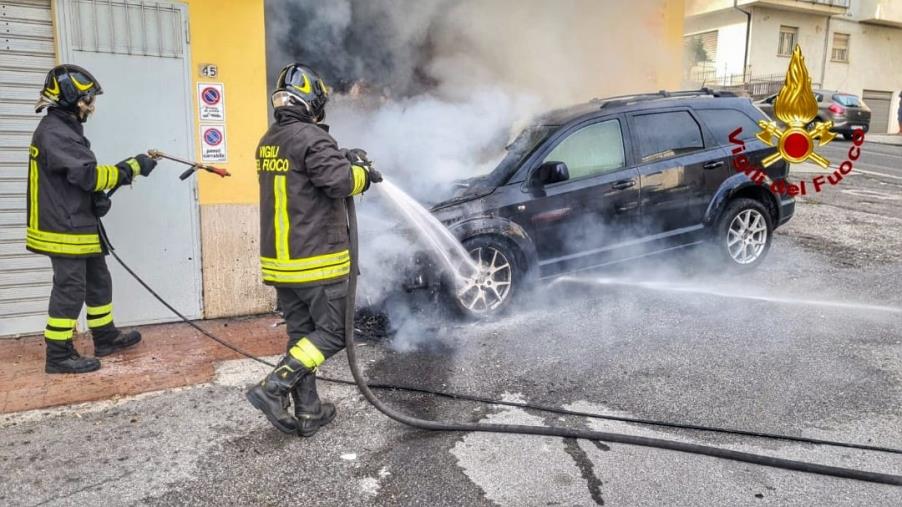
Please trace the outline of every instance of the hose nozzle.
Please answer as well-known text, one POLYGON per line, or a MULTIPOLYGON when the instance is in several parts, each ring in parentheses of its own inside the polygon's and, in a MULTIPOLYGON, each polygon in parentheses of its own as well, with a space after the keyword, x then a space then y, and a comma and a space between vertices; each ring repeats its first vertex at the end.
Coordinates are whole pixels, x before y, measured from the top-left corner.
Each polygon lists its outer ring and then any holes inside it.
POLYGON ((192 167, 180 175, 180 179, 183 180, 189 177, 194 172, 199 169, 219 175, 221 177, 232 176, 226 169, 183 159, 167 154, 155 149, 151 149, 147 151, 148 156, 155 160, 164 159, 170 160, 179 163, 192 167))

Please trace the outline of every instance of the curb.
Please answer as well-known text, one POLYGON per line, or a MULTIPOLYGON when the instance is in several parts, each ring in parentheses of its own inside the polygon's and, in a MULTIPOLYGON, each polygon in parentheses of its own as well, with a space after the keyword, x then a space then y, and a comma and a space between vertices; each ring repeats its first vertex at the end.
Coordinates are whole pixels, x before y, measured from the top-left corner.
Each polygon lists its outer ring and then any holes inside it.
POLYGON ((879 138, 869 137, 865 136, 865 142, 884 145, 893 146, 902 146, 902 136, 895 134, 880 135, 882 136, 879 138), (893 136, 897 139, 892 139, 893 136))

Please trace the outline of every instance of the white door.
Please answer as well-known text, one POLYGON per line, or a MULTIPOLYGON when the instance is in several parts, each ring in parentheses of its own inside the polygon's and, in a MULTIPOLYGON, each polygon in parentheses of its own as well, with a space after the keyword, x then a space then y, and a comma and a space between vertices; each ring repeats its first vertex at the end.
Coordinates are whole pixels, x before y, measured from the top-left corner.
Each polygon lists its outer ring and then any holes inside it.
MULTIPOLYGON (((97 100, 97 112, 86 125, 86 134, 100 163, 111 164, 153 148, 185 158, 193 158, 193 115, 187 33, 187 9, 184 5, 164 2, 58 0, 56 9, 60 31, 62 61, 86 67, 101 84, 104 92, 97 100)), ((186 168, 162 161, 150 178, 139 178, 133 186, 120 188, 113 197, 112 209, 103 222, 117 253, 164 298, 190 318, 202 317, 202 289, 198 208, 194 178, 181 182, 177 176, 186 168)), ((114 284, 114 311, 117 325, 172 321, 178 319, 155 300, 109 257, 114 284)))

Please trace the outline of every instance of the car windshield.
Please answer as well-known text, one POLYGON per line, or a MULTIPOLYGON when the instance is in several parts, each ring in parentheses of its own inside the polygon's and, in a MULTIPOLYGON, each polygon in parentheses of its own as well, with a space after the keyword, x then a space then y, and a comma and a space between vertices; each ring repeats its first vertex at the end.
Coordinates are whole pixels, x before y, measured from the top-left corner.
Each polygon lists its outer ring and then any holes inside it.
POLYGON ((860 102, 858 97, 853 95, 833 95, 833 100, 843 106, 850 107, 860 107, 860 102))
POLYGON ((556 130, 559 126, 547 125, 536 125, 525 129, 510 143, 506 146, 507 153, 498 165, 488 176, 488 180, 494 185, 501 185, 518 168, 523 159, 527 157, 536 147, 556 130))

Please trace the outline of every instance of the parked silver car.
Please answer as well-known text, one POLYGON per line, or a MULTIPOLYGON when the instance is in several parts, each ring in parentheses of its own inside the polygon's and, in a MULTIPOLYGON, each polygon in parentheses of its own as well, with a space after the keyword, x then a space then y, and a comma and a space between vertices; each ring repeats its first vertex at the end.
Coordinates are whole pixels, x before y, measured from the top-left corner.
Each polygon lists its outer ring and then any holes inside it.
MULTIPOLYGON (((833 121, 832 131, 842 134, 845 139, 851 139, 853 129, 859 128, 868 133, 871 116, 871 111, 857 95, 838 91, 824 90, 814 90, 819 109, 818 117, 811 123, 822 121, 833 121)), ((773 115, 773 104, 777 95, 775 94, 755 103, 765 114, 779 122, 773 115)))

